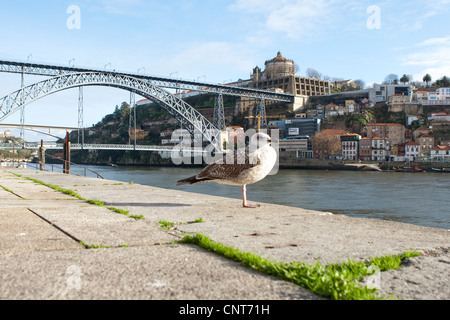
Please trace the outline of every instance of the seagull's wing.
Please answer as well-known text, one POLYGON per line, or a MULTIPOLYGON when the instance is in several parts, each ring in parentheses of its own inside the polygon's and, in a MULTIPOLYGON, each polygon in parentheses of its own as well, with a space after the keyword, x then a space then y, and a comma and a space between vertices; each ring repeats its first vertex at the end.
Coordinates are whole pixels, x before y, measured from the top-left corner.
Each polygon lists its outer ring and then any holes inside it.
POLYGON ((225 155, 224 158, 219 161, 208 166, 201 172, 197 176, 198 179, 221 180, 235 179, 244 171, 254 167, 260 164, 259 158, 255 159, 249 154, 248 149, 241 149, 234 152, 233 157, 225 155))
POLYGON ((200 173, 192 177, 178 181, 178 185, 189 184, 193 184, 218 180, 227 181, 233 181, 238 178, 240 174, 256 166, 260 165, 260 159, 254 154, 250 154, 247 147, 236 151, 231 155, 226 155, 221 159, 203 169, 200 173))

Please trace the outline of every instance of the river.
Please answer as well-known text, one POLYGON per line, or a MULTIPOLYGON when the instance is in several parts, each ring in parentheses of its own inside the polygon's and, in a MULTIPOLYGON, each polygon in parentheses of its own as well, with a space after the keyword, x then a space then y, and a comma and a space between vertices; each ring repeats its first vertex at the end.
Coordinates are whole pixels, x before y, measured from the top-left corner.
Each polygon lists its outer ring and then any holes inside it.
MULTIPOLYGON (((394 221, 436 228, 450 229, 450 174, 442 173, 407 173, 385 172, 332 171, 302 170, 280 170, 277 175, 269 176, 264 180, 248 187, 248 198, 250 202, 272 203, 314 210, 325 211, 355 217, 361 217, 394 221)), ((87 166, 102 175, 105 179, 129 182, 163 188, 242 199, 241 191, 239 187, 208 183, 189 186, 175 186, 178 180, 191 176, 199 172, 199 168, 163 167, 125 167, 87 166)), ((76 172, 77 168, 71 168, 76 172)))

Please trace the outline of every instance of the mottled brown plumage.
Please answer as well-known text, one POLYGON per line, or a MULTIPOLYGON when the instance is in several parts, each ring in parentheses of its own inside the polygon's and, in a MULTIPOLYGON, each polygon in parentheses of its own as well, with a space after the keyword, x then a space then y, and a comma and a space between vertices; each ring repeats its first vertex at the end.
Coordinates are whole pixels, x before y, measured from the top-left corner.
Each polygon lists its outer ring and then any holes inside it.
POLYGON ((211 181, 223 184, 242 186, 242 190, 244 203, 244 207, 258 207, 254 205, 247 204, 246 197, 246 186, 257 182, 263 179, 270 173, 276 162, 276 151, 270 145, 270 136, 258 132, 252 139, 252 143, 260 147, 252 152, 250 148, 237 150, 233 155, 226 155, 221 160, 209 165, 198 174, 192 177, 178 181, 178 185, 189 184, 189 185, 211 181))

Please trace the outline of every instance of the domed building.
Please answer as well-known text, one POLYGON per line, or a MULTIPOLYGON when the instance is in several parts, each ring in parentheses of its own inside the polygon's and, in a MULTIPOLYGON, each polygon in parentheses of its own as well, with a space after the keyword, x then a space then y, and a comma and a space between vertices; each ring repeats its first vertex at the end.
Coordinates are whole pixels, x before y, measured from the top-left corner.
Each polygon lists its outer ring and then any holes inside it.
POLYGON ((250 87, 257 89, 277 91, 295 95, 295 102, 293 106, 293 111, 295 111, 303 108, 310 96, 328 95, 331 91, 330 82, 324 80, 295 76, 296 67, 294 61, 286 58, 282 56, 281 52, 278 52, 276 57, 265 62, 265 70, 263 71, 258 67, 254 68, 251 77, 251 82, 250 87))
POLYGON ((265 61, 265 78, 268 79, 280 77, 295 76, 295 65, 293 60, 288 60, 282 56, 281 52, 278 52, 276 57, 271 60, 265 61))

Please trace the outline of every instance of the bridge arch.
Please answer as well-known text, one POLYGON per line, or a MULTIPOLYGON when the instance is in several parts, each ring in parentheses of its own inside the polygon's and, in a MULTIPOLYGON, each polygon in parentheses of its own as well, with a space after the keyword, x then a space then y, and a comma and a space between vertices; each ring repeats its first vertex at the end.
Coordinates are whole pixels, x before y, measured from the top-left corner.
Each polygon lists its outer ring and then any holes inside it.
POLYGON ((197 132, 201 133, 205 140, 211 143, 217 150, 221 150, 220 135, 220 131, 200 113, 184 101, 167 91, 144 80, 125 75, 109 73, 95 72, 81 72, 68 74, 55 77, 22 88, 0 99, 0 123, 14 113, 29 104, 46 96, 65 90, 82 86, 102 86, 113 87, 133 92, 148 99, 157 101, 161 106, 181 123, 183 127, 193 134, 197 132))

